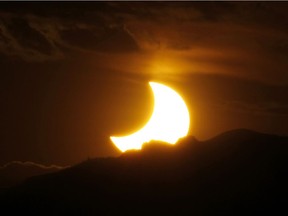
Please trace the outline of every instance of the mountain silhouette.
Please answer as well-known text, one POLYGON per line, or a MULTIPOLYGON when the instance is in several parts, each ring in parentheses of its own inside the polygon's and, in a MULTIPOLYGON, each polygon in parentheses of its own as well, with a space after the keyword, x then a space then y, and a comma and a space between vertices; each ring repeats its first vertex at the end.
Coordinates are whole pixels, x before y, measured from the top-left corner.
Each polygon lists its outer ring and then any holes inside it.
POLYGON ((287 167, 288 163, 288 137, 264 134, 242 129, 227 132, 206 141, 199 141, 192 137, 183 138, 175 145, 168 145, 164 143, 153 141, 144 145, 142 151, 129 151, 116 158, 98 158, 85 161, 75 166, 54 173, 32 177, 19 185, 1 192, 1 212, 8 212, 8 215, 142 215, 264 215, 286 215, 288 203, 288 189, 287 185, 288 179, 287 167))

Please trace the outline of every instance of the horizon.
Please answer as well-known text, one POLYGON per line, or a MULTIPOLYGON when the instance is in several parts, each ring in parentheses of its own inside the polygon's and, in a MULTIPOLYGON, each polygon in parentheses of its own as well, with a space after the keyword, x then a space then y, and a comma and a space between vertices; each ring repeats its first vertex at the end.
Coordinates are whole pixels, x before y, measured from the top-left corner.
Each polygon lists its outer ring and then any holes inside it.
POLYGON ((11 161, 7 163, 0 165, 0 172, 1 170, 2 169, 9 168, 9 166, 17 165, 21 167, 21 166, 26 167, 35 167, 43 169, 57 169, 59 170, 69 168, 90 160, 97 159, 113 158, 117 158, 128 153, 132 152, 137 152, 141 154, 141 151, 147 147, 154 146, 152 145, 158 146, 159 143, 162 146, 167 146, 168 148, 172 147, 176 147, 177 149, 177 145, 182 142, 187 140, 190 141, 190 139, 197 142, 203 143, 207 142, 212 141, 216 138, 220 137, 228 133, 243 132, 253 133, 255 135, 266 135, 270 136, 288 138, 288 136, 284 136, 276 134, 269 134, 243 128, 235 128, 237 129, 232 129, 221 133, 216 135, 216 136, 203 140, 201 140, 196 137, 192 135, 187 134, 187 136, 182 137, 178 139, 176 143, 173 145, 167 142, 159 140, 151 140, 142 144, 142 148, 140 149, 129 149, 125 151, 121 152, 117 155, 113 156, 100 156, 83 158, 83 160, 79 161, 74 164, 59 165, 55 164, 46 164, 36 163, 32 161, 11 161))

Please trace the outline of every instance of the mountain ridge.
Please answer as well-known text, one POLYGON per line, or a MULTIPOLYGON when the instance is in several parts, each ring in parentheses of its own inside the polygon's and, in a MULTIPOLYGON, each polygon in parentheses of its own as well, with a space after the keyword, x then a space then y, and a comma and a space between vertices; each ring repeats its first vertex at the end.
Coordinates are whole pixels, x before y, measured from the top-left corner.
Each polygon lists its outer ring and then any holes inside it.
POLYGON ((74 166, 55 173, 38 176, 29 179, 22 184, 5 192, 1 200, 5 210, 20 210, 31 215, 102 215, 129 214, 145 215, 150 214, 185 215, 189 214, 198 215, 241 215, 251 213, 257 214, 271 212, 285 211, 288 201, 286 197, 288 176, 287 171, 288 137, 269 135, 246 130, 233 130, 206 141, 199 141, 192 137, 179 140, 178 144, 173 146, 155 142, 143 146, 142 151, 127 152, 115 158, 98 158, 88 160, 74 166))

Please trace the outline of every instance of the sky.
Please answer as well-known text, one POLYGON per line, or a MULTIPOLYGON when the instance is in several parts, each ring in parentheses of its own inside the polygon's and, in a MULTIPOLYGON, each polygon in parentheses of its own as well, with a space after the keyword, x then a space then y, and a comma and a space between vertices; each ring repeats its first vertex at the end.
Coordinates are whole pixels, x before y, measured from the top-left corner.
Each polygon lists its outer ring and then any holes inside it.
POLYGON ((88 158, 115 156, 121 154, 109 139, 111 135, 125 135, 138 130, 148 121, 153 109, 153 95, 147 81, 154 81, 166 84, 182 95, 190 111, 191 119, 191 126, 189 134, 200 140, 206 140, 225 131, 240 128, 245 128, 265 133, 288 135, 288 28, 288 2, 224 2, 39 2, 0 2, 0 92, 1 98, 0 165, 14 161, 31 161, 42 164, 55 164, 65 166, 80 162, 88 158))

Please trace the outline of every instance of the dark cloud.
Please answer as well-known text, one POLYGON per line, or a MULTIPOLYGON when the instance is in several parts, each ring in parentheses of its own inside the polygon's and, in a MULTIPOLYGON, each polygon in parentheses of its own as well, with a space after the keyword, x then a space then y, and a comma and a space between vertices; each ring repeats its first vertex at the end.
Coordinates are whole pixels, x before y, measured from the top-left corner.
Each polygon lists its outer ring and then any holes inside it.
MULTIPOLYGON (((108 53, 110 59, 117 58, 119 53, 136 53, 135 58, 143 58, 143 53, 147 54, 144 58, 146 66, 151 60, 148 56, 160 56, 164 53, 170 53, 170 58, 181 60, 187 66, 177 66, 189 73, 213 73, 229 75, 252 79, 275 84, 288 84, 287 70, 288 66, 286 59, 288 55, 288 32, 286 27, 288 23, 288 17, 286 13, 287 3, 283 2, 221 2, 217 3, 211 2, 92 2, 79 3, 51 3, 40 4, 34 3, 20 3, 19 7, 13 7, 8 3, 2 3, 1 15, 0 52, 10 55, 18 56, 26 60, 37 61, 62 59, 74 53, 82 55, 104 54, 105 58, 108 53)), ((129 64, 125 64, 124 70, 130 70, 129 64)), ((103 61, 103 67, 111 65, 103 61)), ((131 63, 129 55, 125 61, 131 63)))
POLYGON ((52 60, 61 58, 61 54, 59 50, 56 45, 55 40, 49 36, 49 32, 42 31, 42 29, 38 29, 34 22, 31 22, 31 20, 23 18, 17 15, 7 14, 1 14, 2 19, 0 25, 2 39, 0 42, 0 48, 3 53, 9 56, 17 56, 24 59, 24 60, 33 61, 52 60))
POLYGON ((75 46, 84 49, 92 51, 104 52, 113 53, 121 52, 137 51, 138 47, 134 40, 127 33, 124 28, 104 29, 99 30, 91 29, 82 29, 76 28, 78 29, 69 29, 61 31, 61 38, 65 41, 72 46, 75 46))
POLYGON ((18 43, 21 46, 25 49, 32 49, 47 55, 51 54, 52 47, 46 38, 39 32, 35 29, 30 27, 29 23, 26 20, 18 18, 14 18, 16 19, 11 19, 9 23, 4 23, 5 26, 6 24, 7 29, 11 35, 13 35, 15 39, 18 43))
POLYGON ((40 4, 23 4, 23 10, 13 10, 4 6, 0 12, 1 21, 0 24, 1 29, 0 40, 0 51, 8 55, 18 56, 26 60, 37 61, 61 59, 73 52, 110 52, 112 53, 138 51, 138 45, 126 30, 123 24, 116 22, 112 15, 112 20, 107 20, 108 14, 103 15, 103 11, 98 11, 96 7, 103 4, 98 4, 91 8, 84 7, 82 12, 81 7, 75 10, 75 7, 69 7, 65 9, 54 5, 50 3, 49 9, 44 8, 40 4), (45 11, 42 15, 37 9, 45 11))

